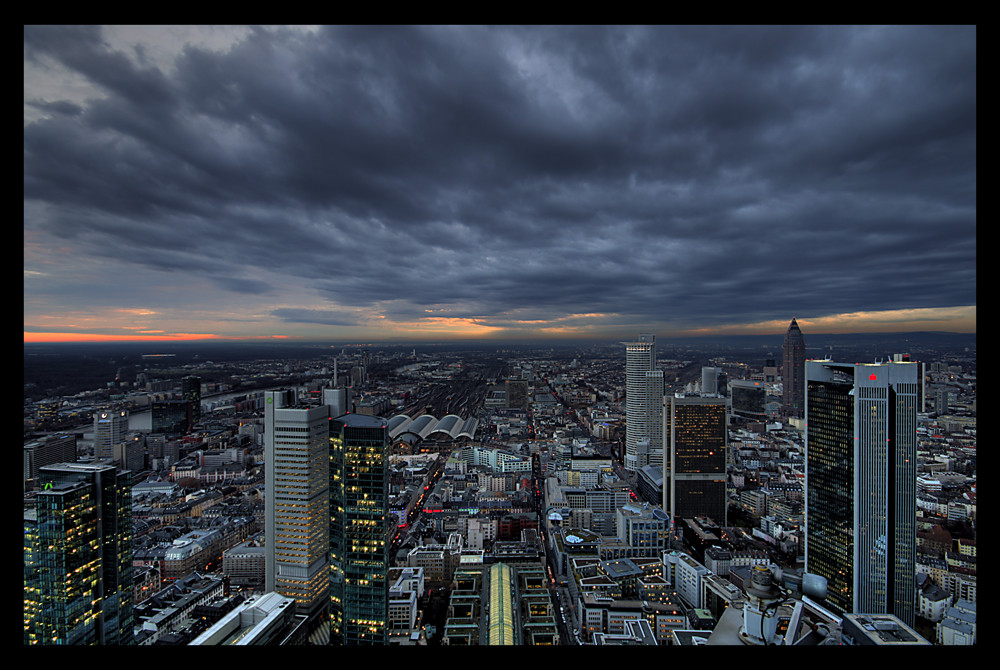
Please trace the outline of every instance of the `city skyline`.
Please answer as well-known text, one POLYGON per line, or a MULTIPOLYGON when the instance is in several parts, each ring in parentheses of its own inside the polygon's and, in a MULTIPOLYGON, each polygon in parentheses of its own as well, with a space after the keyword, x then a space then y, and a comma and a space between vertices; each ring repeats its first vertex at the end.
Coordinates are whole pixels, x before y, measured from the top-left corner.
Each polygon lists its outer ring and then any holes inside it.
POLYGON ((976 30, 974 26, 451 27, 25 26, 24 31, 24 342, 231 339, 343 340, 542 339, 628 339, 638 331, 681 336, 783 333, 791 316, 807 334, 918 331, 976 332, 976 30))

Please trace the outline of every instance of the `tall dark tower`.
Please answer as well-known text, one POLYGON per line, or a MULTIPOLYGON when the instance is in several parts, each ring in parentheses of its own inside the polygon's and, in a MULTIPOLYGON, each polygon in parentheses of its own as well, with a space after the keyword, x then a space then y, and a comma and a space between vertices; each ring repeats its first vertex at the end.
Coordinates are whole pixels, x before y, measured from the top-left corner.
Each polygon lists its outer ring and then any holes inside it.
POLYGON ((380 418, 367 415, 347 414, 329 419, 330 497, 330 600, 331 644, 348 646, 369 645, 384 645, 388 643, 388 612, 389 594, 388 571, 390 566, 389 545, 390 522, 388 464, 389 440, 385 422, 380 418))
POLYGON ((827 604, 842 613, 893 614, 912 627, 915 618, 917 433, 917 420, 920 374, 917 362, 894 362, 882 364, 840 364, 829 361, 808 361, 806 367, 807 404, 805 494, 805 569, 828 580, 827 604))
POLYGON ((783 384, 782 413, 788 417, 802 418, 804 414, 804 376, 805 354, 806 349, 803 336, 794 317, 786 333, 783 348, 782 386, 783 384))
POLYGON ((201 406, 201 378, 197 376, 188 376, 181 379, 181 397, 192 404, 192 421, 196 424, 200 422, 201 406))
POLYGON ((726 471, 728 434, 726 421, 727 405, 725 398, 680 398, 672 396, 664 400, 663 440, 664 508, 676 521, 706 515, 721 526, 727 525, 726 471))
POLYGON ((134 640, 132 545, 131 473, 106 464, 63 463, 44 466, 38 471, 41 488, 36 497, 34 509, 26 508, 24 518, 24 645, 132 645, 134 640))

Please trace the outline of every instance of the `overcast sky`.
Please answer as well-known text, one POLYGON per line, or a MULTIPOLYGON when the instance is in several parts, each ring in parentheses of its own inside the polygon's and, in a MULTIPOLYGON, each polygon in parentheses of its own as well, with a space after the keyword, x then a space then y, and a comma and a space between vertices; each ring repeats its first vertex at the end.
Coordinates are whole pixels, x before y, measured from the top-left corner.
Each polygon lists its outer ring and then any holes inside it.
POLYGON ((974 27, 104 27, 24 28, 24 340, 54 339, 287 337, 329 340, 568 337, 634 338, 639 331, 670 335, 783 332, 794 316, 805 333, 916 330, 976 331, 976 31, 974 27))

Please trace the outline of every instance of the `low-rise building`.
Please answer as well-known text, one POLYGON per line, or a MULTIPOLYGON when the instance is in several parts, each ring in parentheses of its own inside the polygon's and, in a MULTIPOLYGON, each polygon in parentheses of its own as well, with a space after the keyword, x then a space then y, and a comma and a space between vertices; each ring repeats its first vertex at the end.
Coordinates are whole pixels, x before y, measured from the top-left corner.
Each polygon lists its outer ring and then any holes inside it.
POLYGON ((249 599, 231 611, 192 641, 191 646, 212 646, 216 645, 249 646, 278 645, 282 646, 303 644, 306 637, 306 619, 295 615, 295 599, 271 592, 249 599))
POLYGON ((958 600, 947 611, 945 617, 937 624, 936 631, 937 643, 941 645, 956 646, 976 645, 976 603, 964 600, 958 600))
POLYGON ((881 646, 922 646, 932 644, 895 616, 890 614, 858 614, 848 613, 843 616, 841 631, 841 642, 846 645, 881 646))
POLYGON ((173 632, 183 626, 191 616, 197 606, 205 604, 223 596, 224 582, 220 578, 192 573, 174 582, 137 605, 134 611, 135 619, 138 630, 135 640, 136 645, 153 645, 163 636, 173 632))
POLYGON ((222 572, 229 577, 231 585, 238 586, 255 586, 264 584, 266 552, 261 537, 254 537, 223 552, 222 572))
POLYGON ((917 595, 917 614, 921 617, 935 623, 942 621, 952 601, 952 595, 934 582, 926 575, 920 573, 917 577, 918 584, 917 595))

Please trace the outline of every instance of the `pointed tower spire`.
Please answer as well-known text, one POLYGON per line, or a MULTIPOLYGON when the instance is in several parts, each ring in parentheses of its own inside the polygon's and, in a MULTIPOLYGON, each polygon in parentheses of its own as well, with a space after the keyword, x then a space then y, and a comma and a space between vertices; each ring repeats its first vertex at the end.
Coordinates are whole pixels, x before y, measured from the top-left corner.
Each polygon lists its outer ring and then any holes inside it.
POLYGON ((804 382, 805 348, 804 338, 795 318, 792 318, 786 333, 783 348, 782 385, 783 390, 782 406, 783 414, 787 417, 803 418, 804 412, 804 382))

